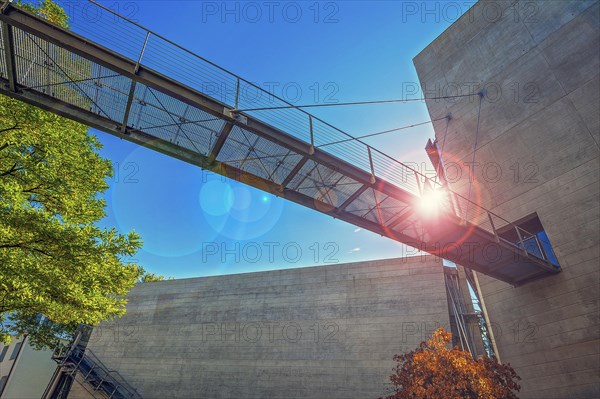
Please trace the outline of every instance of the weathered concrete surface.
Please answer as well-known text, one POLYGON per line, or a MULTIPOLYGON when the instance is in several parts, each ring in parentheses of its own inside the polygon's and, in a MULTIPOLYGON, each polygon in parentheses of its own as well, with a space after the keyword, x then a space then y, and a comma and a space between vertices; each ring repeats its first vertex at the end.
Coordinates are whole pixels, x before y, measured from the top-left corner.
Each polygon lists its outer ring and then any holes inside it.
MULTIPOLYGON (((509 220, 515 221, 536 211, 546 230, 563 270, 560 274, 517 289, 479 274, 485 300, 496 332, 501 359, 512 364, 523 379, 521 398, 591 398, 600 395, 599 261, 600 253, 599 171, 600 105, 599 70, 600 66, 599 3, 595 1, 481 1, 413 59, 426 96, 456 94, 456 88, 462 85, 462 95, 485 84, 489 96, 482 104, 480 125, 476 155, 474 193, 482 204, 509 220)), ((452 188, 464 194, 468 191, 468 168, 463 163, 472 161, 477 118, 478 99, 474 97, 455 101, 427 101, 432 119, 452 113, 444 150, 444 160, 463 166, 462 179, 452 170, 452 188)), ((439 143, 444 141, 445 121, 434 124, 439 143)))
POLYGON ((130 293, 126 316, 117 322, 103 324, 94 330, 88 347, 110 368, 115 369, 146 398, 341 398, 375 398, 385 394, 393 365, 392 355, 413 349, 439 325, 448 328, 449 320, 441 260, 430 256, 417 257, 223 276, 166 281, 140 285, 130 293))

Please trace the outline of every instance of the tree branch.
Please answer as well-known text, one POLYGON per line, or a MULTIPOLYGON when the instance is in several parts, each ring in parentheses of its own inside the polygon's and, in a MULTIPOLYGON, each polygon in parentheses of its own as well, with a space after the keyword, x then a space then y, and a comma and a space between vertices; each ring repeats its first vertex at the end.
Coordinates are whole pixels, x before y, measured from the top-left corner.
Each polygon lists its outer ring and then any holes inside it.
MULTIPOLYGON (((19 130, 22 128, 18 127, 18 122, 15 122, 15 125, 12 127, 7 128, 3 129, 0 129, 0 133, 2 133, 13 130, 19 130)), ((0 150, 4 149, 2 148, 4 147, 0 147, 0 150)))
POLYGON ((0 177, 3 177, 12 174, 12 173, 24 170, 23 168, 18 168, 18 163, 14 163, 11 169, 0 174, 0 177))

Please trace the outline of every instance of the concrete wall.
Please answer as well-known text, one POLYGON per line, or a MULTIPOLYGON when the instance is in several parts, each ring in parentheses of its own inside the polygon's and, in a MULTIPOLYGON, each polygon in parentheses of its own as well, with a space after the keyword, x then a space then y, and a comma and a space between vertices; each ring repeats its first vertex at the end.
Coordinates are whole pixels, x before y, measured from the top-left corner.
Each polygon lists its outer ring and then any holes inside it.
MULTIPOLYGON (((512 222, 537 211, 564 271, 558 275, 517 288, 480 275, 482 290, 496 334, 501 360, 512 364, 522 378, 522 398, 587 398, 600 396, 599 261, 600 250, 599 171, 600 109, 599 2, 589 0, 565 1, 511 1, 480 1, 418 55, 414 60, 421 84, 427 96, 457 94, 456 87, 462 87, 462 94, 486 85, 489 97, 482 102, 479 133, 475 161, 481 163, 475 168, 474 199, 512 222), (497 178, 497 165, 503 174, 497 178)), ((477 96, 453 101, 432 100, 427 103, 432 120, 452 112, 443 157, 447 162, 472 162, 479 102, 477 96)), ((453 170, 451 187, 465 195, 468 190, 467 168, 463 165, 463 178, 458 180, 453 170)), ((442 121, 435 124, 436 138, 443 143, 446 123, 442 121)))
POLYGON ((130 293, 126 316, 116 322, 103 324, 95 329, 88 346, 109 368, 115 369, 146 398, 344 398, 375 398, 385 394, 393 365, 392 356, 415 348, 438 326, 448 327, 449 321, 441 261, 432 256, 417 257, 223 276, 166 281, 139 285, 130 293))
MULTIPOLYGON (((13 341, 9 344, 5 359, 0 363, 0 377, 9 376, 6 384, 0 396, 1 399, 22 399, 37 398, 41 397, 48 384, 57 365, 52 359, 52 351, 47 349, 40 351, 35 350, 27 342, 23 345, 17 358, 12 360, 10 358, 17 343, 23 342, 23 337, 13 337, 13 341)), ((2 352, 4 346, 0 343, 0 352, 2 352)))

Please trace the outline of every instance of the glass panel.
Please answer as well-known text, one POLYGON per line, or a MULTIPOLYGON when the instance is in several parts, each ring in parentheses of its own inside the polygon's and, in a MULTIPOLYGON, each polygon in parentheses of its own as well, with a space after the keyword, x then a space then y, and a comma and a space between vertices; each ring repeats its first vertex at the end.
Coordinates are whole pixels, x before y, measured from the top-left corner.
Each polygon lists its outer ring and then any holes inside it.
POLYGON ((0 392, 1 394, 3 390, 6 382, 8 378, 8 376, 4 376, 0 378, 0 392))
POLYGON ((18 342, 17 344, 16 342, 15 348, 14 348, 9 360, 17 359, 15 358, 18 356, 20 349, 22 345, 22 342, 18 342))
POLYGON ((542 259, 545 259, 545 257, 540 246, 539 245, 535 236, 524 240, 521 246, 529 253, 538 257, 542 259))
POLYGON ((555 266, 559 266, 558 260, 557 259, 554 253, 548 237, 545 231, 543 230, 537 234, 539 241, 540 242, 547 259, 555 266))
POLYGON ((3 361, 8 350, 8 346, 5 346, 0 353, 0 362, 2 362, 3 361))

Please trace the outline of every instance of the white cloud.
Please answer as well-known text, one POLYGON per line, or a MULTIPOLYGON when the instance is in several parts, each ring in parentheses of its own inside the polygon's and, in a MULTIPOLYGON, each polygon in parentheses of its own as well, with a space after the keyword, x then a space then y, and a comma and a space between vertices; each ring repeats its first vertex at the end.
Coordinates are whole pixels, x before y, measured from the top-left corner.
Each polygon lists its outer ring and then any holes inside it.
POLYGON ((354 233, 360 232, 362 229, 363 228, 356 228, 355 230, 354 228, 354 233))
POLYGON ((352 249, 347 253, 353 253, 358 252, 362 249, 358 247, 356 247, 352 249))

